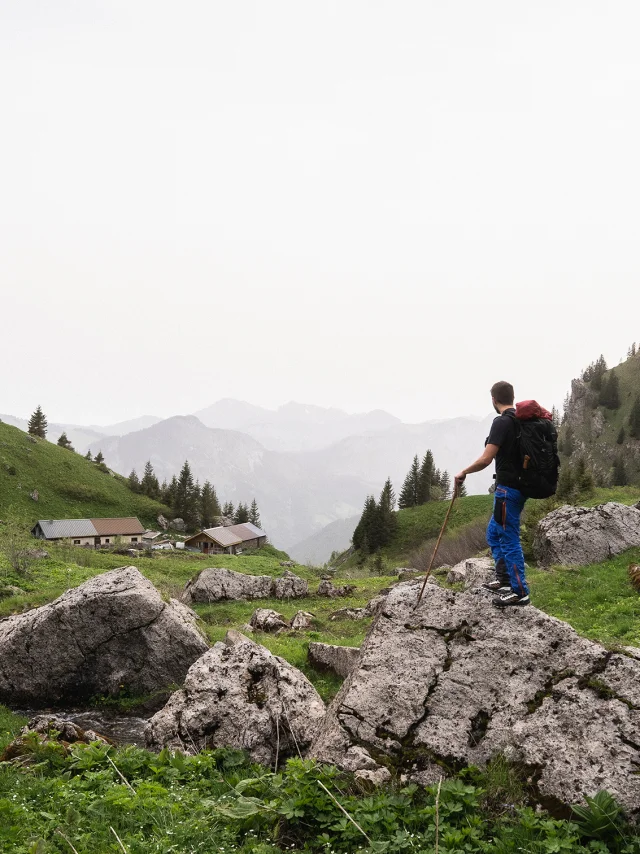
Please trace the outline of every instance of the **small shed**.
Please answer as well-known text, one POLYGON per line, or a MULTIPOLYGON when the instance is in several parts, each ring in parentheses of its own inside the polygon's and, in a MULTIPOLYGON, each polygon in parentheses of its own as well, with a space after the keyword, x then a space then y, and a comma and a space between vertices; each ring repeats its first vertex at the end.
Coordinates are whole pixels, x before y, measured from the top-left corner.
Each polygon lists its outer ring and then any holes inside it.
POLYGON ((243 544, 242 538, 232 532, 231 528, 227 527, 219 527, 204 530, 193 536, 185 540, 184 545, 188 548, 196 548, 205 554, 234 554, 237 547, 243 544))

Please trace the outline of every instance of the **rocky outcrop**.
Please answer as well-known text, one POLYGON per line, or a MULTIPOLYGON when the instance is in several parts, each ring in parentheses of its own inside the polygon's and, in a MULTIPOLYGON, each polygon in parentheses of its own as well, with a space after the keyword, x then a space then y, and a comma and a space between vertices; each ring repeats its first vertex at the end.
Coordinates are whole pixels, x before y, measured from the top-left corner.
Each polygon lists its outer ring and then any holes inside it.
POLYGON ((482 766, 499 753, 527 768, 542 798, 568 805, 606 788, 632 813, 640 810, 640 661, 629 655, 615 654, 577 635, 570 626, 531 607, 501 611, 492 606, 492 595, 480 588, 461 593, 431 585, 417 608, 419 585, 408 583, 394 586, 362 646, 359 661, 334 700, 311 748, 310 755, 352 771, 392 767, 421 782, 437 779, 443 768, 453 770, 470 765, 482 766))
POLYGON ((172 519, 170 524, 172 529, 179 532, 183 532, 186 531, 186 527, 185 523, 183 519, 179 517, 172 519))
POLYGON ((320 596, 331 598, 345 597, 351 595, 356 589, 355 585, 334 585, 330 579, 322 579, 317 590, 317 595, 320 596))
POLYGON ((347 677, 352 671, 358 659, 360 651, 358 647, 346 647, 317 642, 311 642, 308 649, 308 661, 317 670, 331 672, 343 678, 347 677))
POLYGON ((296 742, 302 752, 307 749, 325 713, 323 701, 306 677, 287 662, 236 631, 230 631, 224 642, 217 643, 191 667, 185 680, 184 689, 173 694, 165 707, 150 720, 146 732, 147 744, 153 748, 169 747, 192 753, 204 748, 233 747, 247 750, 253 760, 268 765, 297 753, 296 742))
POLYGON ((312 627, 312 622, 315 617, 313 613, 298 610, 291 620, 290 627, 293 631, 301 631, 312 627))
POLYGON ((273 579, 272 592, 272 596, 278 599, 301 598, 308 596, 309 591, 308 582, 286 569, 282 577, 273 579))
POLYGON ((559 565, 584 565, 601 562, 632 547, 640 545, 640 512, 637 508, 615 503, 608 503, 594 507, 584 507, 564 506, 550 513, 539 523, 535 533, 533 547, 536 558, 542 566, 559 565))
POLYGON ((447 583, 464 583, 465 590, 482 584, 495 578, 495 565, 493 560, 489 558, 470 558, 461 562, 449 569, 447 576, 447 583))
POLYGON ((95 695, 116 695, 124 690, 134 695, 151 693, 181 682, 190 666, 209 646, 196 627, 195 615, 178 602, 165 603, 156 588, 133 567, 125 567, 102 574, 67 592, 50 604, 0 621, 0 702, 37 707, 83 702, 95 695))
POLYGON ((271 609, 256 609, 251 618, 249 624, 252 631, 275 632, 289 628, 289 624, 284 616, 271 609))
POLYGON ((308 595, 308 582, 287 571, 280 579, 269 576, 254 576, 223 568, 205 569, 188 582, 182 595, 182 601, 188 603, 208 603, 227 600, 250 600, 264 598, 303 598, 308 595))

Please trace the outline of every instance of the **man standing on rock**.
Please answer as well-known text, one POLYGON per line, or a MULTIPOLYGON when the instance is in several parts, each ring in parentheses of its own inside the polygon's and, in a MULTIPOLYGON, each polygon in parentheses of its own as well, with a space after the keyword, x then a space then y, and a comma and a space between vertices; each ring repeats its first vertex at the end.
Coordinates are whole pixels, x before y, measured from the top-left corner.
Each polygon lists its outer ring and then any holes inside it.
POLYGON ((509 383, 502 381, 494 384, 491 390, 492 405, 499 416, 494 419, 483 453, 476 461, 455 476, 456 489, 463 483, 467 475, 483 470, 496 460, 496 485, 494 499, 494 511, 487 530, 487 539, 496 565, 496 579, 483 586, 498 594, 493 603, 499 607, 528 605, 530 601, 529 590, 525 576, 525 565, 520 536, 520 521, 526 498, 516 487, 518 483, 517 469, 518 455, 513 386, 509 383))

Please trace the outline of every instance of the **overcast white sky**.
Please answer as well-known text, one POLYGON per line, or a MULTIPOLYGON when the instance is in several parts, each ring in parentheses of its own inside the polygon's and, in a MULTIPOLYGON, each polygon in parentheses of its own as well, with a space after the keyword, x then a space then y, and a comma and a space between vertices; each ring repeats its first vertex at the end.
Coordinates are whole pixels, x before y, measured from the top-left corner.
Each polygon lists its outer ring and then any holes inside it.
POLYGON ((560 405, 572 377, 602 351, 614 365, 640 333, 638 283, 640 276, 640 7, 637 2, 424 0, 173 0, 0 0, 0 285, 2 296, 0 411, 27 416, 41 402, 50 420, 107 423, 147 413, 168 415, 193 411, 226 396, 274 407, 290 399, 358 411, 380 407, 411 421, 489 411, 487 390, 497 378, 513 381, 517 395, 560 405))

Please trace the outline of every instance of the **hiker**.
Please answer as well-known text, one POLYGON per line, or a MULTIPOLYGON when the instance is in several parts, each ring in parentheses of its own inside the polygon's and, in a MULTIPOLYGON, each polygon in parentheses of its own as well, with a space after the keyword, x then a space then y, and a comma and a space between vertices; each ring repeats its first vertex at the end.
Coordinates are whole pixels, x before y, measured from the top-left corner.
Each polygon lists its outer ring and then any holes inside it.
POLYGON ((496 593, 494 604, 500 607, 529 605, 529 589, 526 581, 524 556, 520 539, 520 521, 526 498, 518 488, 519 482, 518 467, 519 463, 513 387, 510 383, 502 381, 494 384, 491 390, 492 404, 498 415, 493 421, 483 454, 474 462, 455 476, 456 490, 463 483, 467 475, 484 470, 496 459, 496 481, 493 514, 487 529, 487 541, 495 561, 496 579, 483 586, 496 593))

